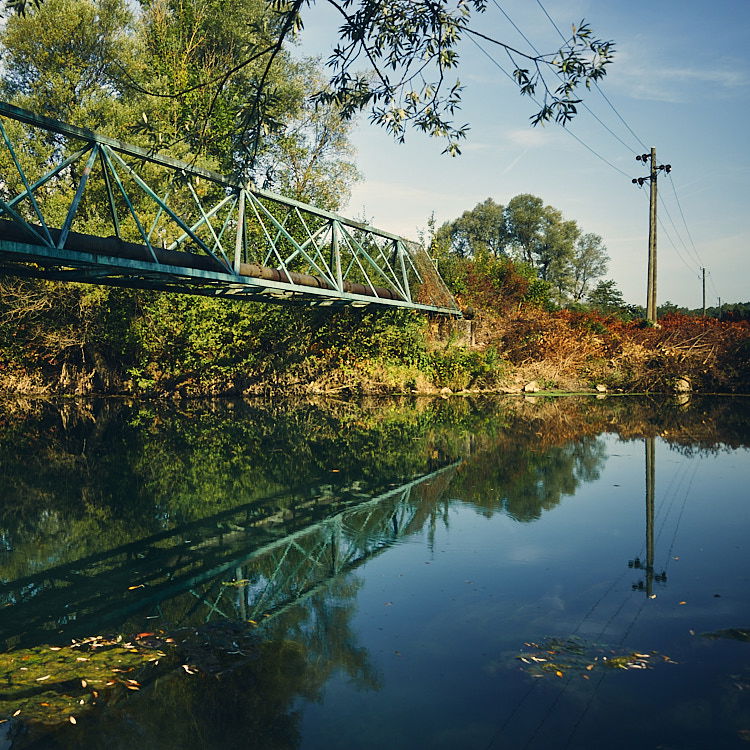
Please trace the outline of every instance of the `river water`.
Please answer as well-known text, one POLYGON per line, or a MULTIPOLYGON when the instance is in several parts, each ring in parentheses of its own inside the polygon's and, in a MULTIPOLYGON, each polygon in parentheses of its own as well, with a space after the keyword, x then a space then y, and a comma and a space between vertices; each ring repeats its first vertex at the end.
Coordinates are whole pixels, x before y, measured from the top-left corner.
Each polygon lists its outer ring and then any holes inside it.
POLYGON ((750 399, 719 397, 676 401, 626 397, 237 402, 7 401, 0 406, 0 748, 308 749, 693 748, 742 748, 750 741, 750 399))

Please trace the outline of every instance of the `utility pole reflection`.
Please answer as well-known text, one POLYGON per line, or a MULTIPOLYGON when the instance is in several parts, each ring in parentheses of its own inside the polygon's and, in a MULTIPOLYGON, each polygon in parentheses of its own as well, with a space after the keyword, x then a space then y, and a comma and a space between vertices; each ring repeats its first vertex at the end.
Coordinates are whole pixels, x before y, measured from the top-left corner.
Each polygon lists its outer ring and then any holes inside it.
POLYGON ((655 575, 654 570, 655 544, 654 539, 655 491, 655 437, 647 437, 644 442, 645 446, 645 473, 646 495, 646 559, 645 563, 638 557, 628 562, 628 567, 645 571, 645 579, 633 584, 633 590, 644 591, 648 598, 655 598, 653 587, 654 582, 666 583, 667 577, 665 571, 655 575))

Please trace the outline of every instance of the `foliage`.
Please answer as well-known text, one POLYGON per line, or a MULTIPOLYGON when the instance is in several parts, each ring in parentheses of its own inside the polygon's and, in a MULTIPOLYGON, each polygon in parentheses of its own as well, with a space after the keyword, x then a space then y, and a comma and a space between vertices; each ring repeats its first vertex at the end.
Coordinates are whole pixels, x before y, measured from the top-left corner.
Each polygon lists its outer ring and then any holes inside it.
POLYGON ((580 236, 577 242, 574 254, 571 260, 571 281, 570 290, 573 301, 579 301, 586 297, 592 280, 603 276, 607 271, 609 258, 601 236, 593 233, 588 233, 580 236))
MULTIPOLYGON (((461 103, 461 82, 450 83, 446 78, 459 64, 458 45, 466 35, 498 45, 510 58, 514 67, 513 75, 522 94, 533 97, 541 88, 542 108, 532 117, 532 124, 553 120, 564 124, 576 115, 579 89, 603 78, 614 54, 614 43, 597 38, 584 21, 574 26, 571 35, 560 48, 547 54, 525 53, 472 27, 472 14, 484 13, 487 0, 398 0, 385 4, 371 0, 324 0, 340 14, 339 40, 329 56, 330 83, 314 94, 314 102, 336 106, 346 120, 367 109, 371 120, 402 141, 408 125, 446 141, 445 151, 453 155, 460 153, 459 141, 466 136, 468 125, 454 125, 453 118, 461 103), (370 66, 369 71, 360 72, 362 61, 370 66)), ((261 65, 254 86, 241 86, 239 139, 253 166, 259 145, 280 121, 270 113, 279 94, 275 64, 284 58, 284 45, 303 29, 303 7, 315 4, 304 0, 262 0, 240 0, 229 5, 225 0, 144 0, 143 5, 153 17, 187 7, 208 19, 210 25, 220 17, 225 30, 227 17, 252 32, 242 45, 232 33, 219 35, 203 76, 182 80, 179 65, 174 87, 168 93, 137 76, 131 80, 141 92, 154 99, 167 97, 181 102, 188 139, 210 147, 207 123, 215 117, 214 105, 246 75, 248 67, 261 65), (210 105, 191 109, 195 93, 210 105), (249 5, 254 12, 246 16, 249 5)), ((5 6, 19 14, 42 7, 45 0, 5 0, 5 6)), ((205 39, 197 36, 177 38, 167 36, 162 42, 165 53, 176 40, 176 55, 187 49, 182 42, 190 38, 198 50, 205 39)), ((203 23, 209 37, 212 31, 203 23)))
POLYGON ((587 300, 592 307, 603 312, 610 313, 619 311, 625 309, 625 301, 621 291, 617 287, 615 280, 606 280, 599 282, 593 290, 589 294, 587 300))
POLYGON ((454 258, 472 258, 481 263, 489 256, 496 258, 516 258, 524 268, 533 268, 540 282, 530 297, 546 305, 554 292, 555 302, 561 303, 570 298, 581 299, 592 279, 602 275, 606 269, 606 252, 600 236, 592 234, 582 235, 576 222, 564 219, 560 211, 550 206, 545 206, 541 198, 528 194, 522 194, 511 199, 505 208, 489 198, 455 220, 444 224, 433 233, 432 252, 439 260, 441 270, 456 292, 466 292, 465 274, 459 272, 461 265, 454 258))

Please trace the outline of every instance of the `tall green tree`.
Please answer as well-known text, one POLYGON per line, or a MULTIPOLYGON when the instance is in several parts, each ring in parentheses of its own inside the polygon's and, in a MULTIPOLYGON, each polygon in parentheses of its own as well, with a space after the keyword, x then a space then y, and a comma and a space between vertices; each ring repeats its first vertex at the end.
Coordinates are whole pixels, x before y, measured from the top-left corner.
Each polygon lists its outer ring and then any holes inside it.
POLYGON ((464 212, 457 220, 443 224, 436 232, 436 242, 447 243, 453 253, 462 257, 472 257, 487 254, 498 257, 506 254, 508 239, 505 224, 504 207, 494 202, 492 198, 488 198, 471 209, 464 212))
POLYGON ((582 301, 588 293, 593 280, 606 274, 608 266, 609 258, 601 236, 594 233, 586 233, 579 237, 571 263, 571 296, 574 301, 582 301))
POLYGON ((599 282, 589 294, 587 300, 591 306, 603 312, 609 313, 616 312, 625 308, 625 301, 622 293, 618 288, 614 280, 604 280, 599 282))

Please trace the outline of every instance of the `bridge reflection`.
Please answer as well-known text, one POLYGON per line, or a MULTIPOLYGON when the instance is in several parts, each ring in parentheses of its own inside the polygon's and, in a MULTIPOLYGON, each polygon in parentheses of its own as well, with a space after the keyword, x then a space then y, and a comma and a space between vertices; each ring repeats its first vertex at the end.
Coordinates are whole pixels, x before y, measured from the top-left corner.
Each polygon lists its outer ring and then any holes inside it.
POLYGON ((317 592, 337 576, 353 570, 420 526, 419 504, 412 501, 412 491, 454 471, 458 461, 398 486, 332 492, 330 487, 320 488, 281 512, 278 508, 279 495, 250 503, 189 524, 0 585, 0 606, 4 607, 0 627, 0 638, 7 647, 24 647, 85 636, 122 623, 128 616, 151 609, 158 612, 163 602, 186 592, 193 604, 177 607, 180 611, 172 626, 206 622, 216 617, 265 622, 317 592))

